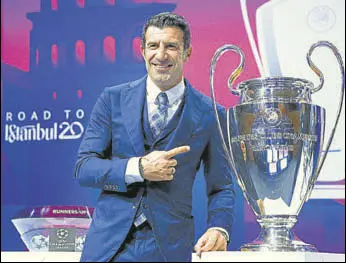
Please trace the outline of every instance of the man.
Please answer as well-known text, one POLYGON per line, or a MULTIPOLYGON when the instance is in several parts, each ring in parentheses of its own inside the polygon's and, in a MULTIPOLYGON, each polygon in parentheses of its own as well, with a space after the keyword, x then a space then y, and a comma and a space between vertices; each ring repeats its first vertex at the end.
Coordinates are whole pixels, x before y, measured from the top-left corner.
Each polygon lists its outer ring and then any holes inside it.
POLYGON ((151 18, 144 27, 142 39, 142 52, 146 65, 148 75, 139 80, 104 89, 93 110, 89 124, 80 147, 75 173, 81 185, 98 188, 102 190, 85 243, 81 261, 190 261, 194 246, 194 223, 191 215, 192 205, 192 187, 197 172, 202 162, 204 163, 208 198, 208 229, 194 247, 197 252, 217 250, 225 250, 231 229, 234 200, 234 194, 230 169, 223 151, 212 106, 211 100, 195 90, 183 76, 183 64, 191 56, 190 31, 187 22, 180 16, 170 13, 161 13, 151 18))

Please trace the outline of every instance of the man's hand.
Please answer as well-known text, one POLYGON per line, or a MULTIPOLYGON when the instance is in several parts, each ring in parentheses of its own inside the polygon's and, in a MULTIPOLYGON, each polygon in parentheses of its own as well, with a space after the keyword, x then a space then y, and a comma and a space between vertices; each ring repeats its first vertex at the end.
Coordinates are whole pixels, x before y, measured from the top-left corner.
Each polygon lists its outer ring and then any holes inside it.
POLYGON ((202 252, 213 251, 226 251, 227 247, 227 242, 224 236, 225 235, 222 235, 220 231, 216 229, 210 229, 205 232, 205 233, 198 241, 194 248, 198 256, 200 257, 202 252))
POLYGON ((150 181, 169 181, 173 179, 175 171, 174 167, 178 164, 176 160, 171 158, 181 153, 188 152, 191 148, 188 146, 181 146, 175 148, 168 151, 154 151, 145 156, 142 157, 141 162, 143 170, 142 176, 146 179, 150 181))

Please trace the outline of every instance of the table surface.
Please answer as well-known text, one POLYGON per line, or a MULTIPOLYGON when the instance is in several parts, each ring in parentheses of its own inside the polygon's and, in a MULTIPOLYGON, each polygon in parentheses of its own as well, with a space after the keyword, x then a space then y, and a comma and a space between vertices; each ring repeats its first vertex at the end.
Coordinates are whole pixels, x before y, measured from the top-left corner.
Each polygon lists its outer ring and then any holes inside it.
MULTIPOLYGON (((225 252, 207 252, 203 253, 200 259, 194 252, 192 255, 192 261, 195 262, 321 262, 325 261, 330 262, 345 262, 345 254, 323 253, 285 252, 248 252, 229 251, 225 252)), ((79 262, 81 253, 79 252, 13 252, 1 251, 1 262, 79 262)))

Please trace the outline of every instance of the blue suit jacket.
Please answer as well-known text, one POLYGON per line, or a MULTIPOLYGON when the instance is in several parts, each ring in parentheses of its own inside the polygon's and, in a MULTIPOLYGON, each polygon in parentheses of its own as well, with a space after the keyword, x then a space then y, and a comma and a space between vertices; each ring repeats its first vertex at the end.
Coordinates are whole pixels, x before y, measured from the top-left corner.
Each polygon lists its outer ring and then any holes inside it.
POLYGON ((133 222, 138 204, 143 193, 143 188, 147 187, 147 201, 153 224, 153 230, 158 242, 160 250, 167 261, 189 261, 193 252, 194 238, 194 226, 192 214, 192 188, 196 174, 203 160, 205 166, 205 174, 208 198, 208 227, 221 227, 231 233, 231 229, 234 201, 234 194, 231 176, 231 171, 222 148, 211 100, 197 91, 185 80, 186 88, 184 108, 179 123, 165 149, 167 150, 184 145, 190 145, 190 151, 173 157, 178 161, 174 180, 165 182, 145 182, 143 187, 133 187, 126 185, 124 175, 129 158, 144 155, 143 133, 141 124, 143 104, 145 100, 146 88, 146 77, 136 81, 117 86, 106 88, 97 101, 94 107, 79 150, 75 173, 81 185, 102 189, 94 214, 92 222, 88 232, 81 259, 83 261, 108 261, 117 251, 124 240, 133 222))

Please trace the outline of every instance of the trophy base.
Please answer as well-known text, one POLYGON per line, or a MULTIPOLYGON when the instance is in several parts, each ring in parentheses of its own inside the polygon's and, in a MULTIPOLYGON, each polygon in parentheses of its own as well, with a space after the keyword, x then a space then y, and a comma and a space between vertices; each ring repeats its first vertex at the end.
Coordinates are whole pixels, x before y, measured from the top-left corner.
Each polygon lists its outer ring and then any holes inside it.
POLYGON ((249 251, 272 252, 318 252, 316 248, 312 245, 305 243, 298 238, 297 238, 292 229, 297 220, 297 216, 264 216, 257 218, 257 220, 261 226, 261 229, 259 237, 251 243, 245 245, 241 247, 240 251, 249 251))
POLYGON ((318 251, 313 245, 307 244, 301 241, 297 241, 295 240, 286 244, 268 244, 263 242, 261 243, 257 241, 255 241, 252 243, 247 244, 241 247, 240 251, 245 252, 245 251, 260 252, 318 252, 318 251))

